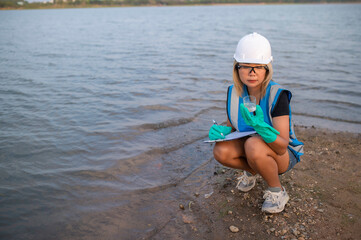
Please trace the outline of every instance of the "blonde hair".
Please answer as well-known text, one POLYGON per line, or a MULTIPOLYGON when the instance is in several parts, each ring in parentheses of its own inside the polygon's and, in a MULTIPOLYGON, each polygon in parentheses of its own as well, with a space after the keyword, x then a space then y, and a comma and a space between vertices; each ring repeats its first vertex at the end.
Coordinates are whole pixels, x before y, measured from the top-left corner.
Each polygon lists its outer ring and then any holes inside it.
MULTIPOLYGON (((233 80, 236 91, 239 96, 242 96, 243 92, 244 85, 240 79, 239 75, 238 70, 235 66, 239 63, 236 61, 234 61, 233 66, 233 80)), ((262 82, 261 89, 261 98, 265 96, 267 87, 269 83, 272 79, 273 73, 273 68, 271 62, 265 65, 269 68, 268 69, 266 73, 264 81, 262 82)))

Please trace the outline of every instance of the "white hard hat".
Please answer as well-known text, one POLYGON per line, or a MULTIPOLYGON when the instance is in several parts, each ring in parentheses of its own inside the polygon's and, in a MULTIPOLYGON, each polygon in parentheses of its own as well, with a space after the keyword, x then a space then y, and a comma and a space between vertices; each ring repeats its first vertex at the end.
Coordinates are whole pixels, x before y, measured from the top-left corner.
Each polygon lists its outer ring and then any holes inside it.
POLYGON ((259 34, 254 32, 243 37, 238 43, 234 56, 234 58, 237 62, 242 63, 269 64, 273 59, 271 52, 271 47, 269 42, 266 38, 259 34))

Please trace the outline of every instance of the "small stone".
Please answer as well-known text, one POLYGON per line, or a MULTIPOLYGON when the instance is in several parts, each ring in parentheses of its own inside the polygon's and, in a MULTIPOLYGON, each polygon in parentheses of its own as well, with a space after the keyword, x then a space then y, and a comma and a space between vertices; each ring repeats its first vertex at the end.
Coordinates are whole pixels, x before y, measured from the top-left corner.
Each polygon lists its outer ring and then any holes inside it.
POLYGON ((182 218, 183 222, 187 224, 189 224, 193 222, 193 218, 191 216, 183 215, 182 218))
POLYGON ((288 231, 287 229, 283 229, 281 232, 281 235, 285 235, 288 231))
POLYGON ((270 230, 269 228, 270 232, 274 232, 275 230, 275 228, 270 228, 270 230))
POLYGON ((179 207, 181 210, 185 210, 185 209, 184 205, 180 204, 179 203, 179 207))
POLYGON ((197 192, 195 192, 194 195, 196 197, 198 197, 200 194, 197 192))
POLYGON ((213 193, 213 191, 209 193, 204 195, 205 198, 209 198, 213 193))
POLYGON ((243 196, 244 200, 248 200, 246 199, 250 198, 249 193, 245 193, 243 196))
POLYGON ((233 226, 233 225, 229 227, 230 231, 234 233, 235 233, 239 232, 239 228, 235 226, 233 226))
POLYGON ((298 240, 305 240, 304 237, 299 237, 298 240))
POLYGON ((229 215, 233 214, 233 212, 229 210, 228 212, 228 216, 229 215))
POLYGON ((318 212, 323 213, 325 211, 322 209, 317 209, 318 212))
POLYGON ((295 236, 299 235, 300 233, 297 229, 293 229, 292 232, 295 236))
POLYGON ((291 217, 290 216, 289 214, 285 213, 282 215, 287 218, 291 217))

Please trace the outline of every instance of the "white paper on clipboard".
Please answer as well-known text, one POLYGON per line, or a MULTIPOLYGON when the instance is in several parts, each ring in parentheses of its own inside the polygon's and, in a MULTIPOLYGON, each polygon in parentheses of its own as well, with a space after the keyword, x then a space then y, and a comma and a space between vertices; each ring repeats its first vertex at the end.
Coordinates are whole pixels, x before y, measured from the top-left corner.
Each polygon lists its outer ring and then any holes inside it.
POLYGON ((227 141, 237 139, 254 134, 256 133, 256 131, 252 131, 242 132, 236 131, 234 132, 233 132, 225 136, 225 139, 211 140, 209 140, 203 141, 207 143, 218 142, 227 141))

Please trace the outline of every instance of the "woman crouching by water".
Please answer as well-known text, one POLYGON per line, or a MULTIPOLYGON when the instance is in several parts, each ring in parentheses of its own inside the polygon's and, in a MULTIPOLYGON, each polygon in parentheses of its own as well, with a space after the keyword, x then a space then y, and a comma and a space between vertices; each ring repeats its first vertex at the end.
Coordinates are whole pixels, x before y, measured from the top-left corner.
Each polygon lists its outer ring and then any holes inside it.
POLYGON ((286 189, 282 185, 278 176, 290 170, 300 161, 300 157, 303 153, 303 143, 298 141, 295 135, 291 118, 290 102, 292 95, 290 91, 272 81, 273 70, 272 65, 271 47, 269 41, 259 34, 254 33, 244 36, 239 42, 234 55, 233 76, 234 85, 228 87, 227 100, 227 126, 213 125, 209 132, 209 138, 213 140, 224 139, 226 135, 234 131, 254 131, 258 133, 248 137, 227 141, 217 142, 214 148, 214 156, 217 161, 228 167, 244 170, 236 187, 243 192, 249 191, 255 186, 257 175, 261 176, 269 186, 263 197, 265 200, 262 206, 262 211, 270 213, 277 213, 283 211, 285 206, 289 199, 286 189), (247 96, 255 96, 257 105, 255 112, 249 112, 242 99, 247 96))

